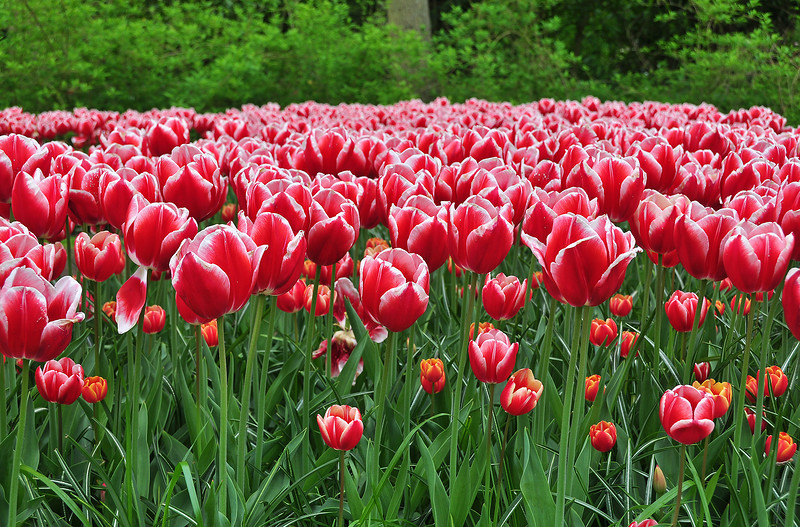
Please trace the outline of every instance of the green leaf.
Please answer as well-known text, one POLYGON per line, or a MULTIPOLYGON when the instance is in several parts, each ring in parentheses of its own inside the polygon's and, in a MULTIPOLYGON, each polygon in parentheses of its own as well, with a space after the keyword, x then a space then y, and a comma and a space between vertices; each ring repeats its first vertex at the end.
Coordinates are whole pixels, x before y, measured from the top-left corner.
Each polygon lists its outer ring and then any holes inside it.
POLYGON ((422 462, 426 468, 426 473, 428 484, 429 493, 433 510, 434 519, 437 526, 450 525, 449 513, 450 505, 445 488, 439 476, 428 448, 419 436, 417 442, 422 462))
POLYGON ((546 475, 541 464, 538 454, 527 446, 525 454, 526 460, 520 484, 529 524, 539 527, 553 527, 555 519, 555 504, 546 475))

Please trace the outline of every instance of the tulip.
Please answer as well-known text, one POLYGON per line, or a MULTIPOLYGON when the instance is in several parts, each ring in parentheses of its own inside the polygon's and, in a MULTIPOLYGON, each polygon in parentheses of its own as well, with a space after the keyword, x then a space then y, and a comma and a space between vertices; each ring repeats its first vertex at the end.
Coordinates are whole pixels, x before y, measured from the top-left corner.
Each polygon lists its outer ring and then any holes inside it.
POLYGON ((430 279, 427 263, 418 255, 409 253, 402 249, 387 249, 373 258, 368 256, 362 260, 360 268, 360 288, 362 304, 368 315, 377 322, 391 331, 398 332, 409 328, 426 310, 428 303, 429 283, 430 279))
POLYGON ((632 309, 632 296, 628 295, 616 294, 609 299, 609 306, 611 314, 618 317, 625 317, 629 315, 632 309))
MULTIPOLYGON (((495 328, 491 322, 478 322, 478 333, 479 335, 495 328)), ((475 338, 474 333, 475 327, 475 323, 471 323, 470 328, 469 337, 471 341, 475 338)))
MULTIPOLYGON (((334 332, 331 345, 331 359, 330 363, 331 371, 331 378, 335 378, 339 376, 346 364, 357 343, 354 334, 352 330, 334 332)), ((312 359, 316 359, 326 356, 328 349, 328 342, 326 338, 321 343, 318 349, 312 354, 312 359)), ((360 359, 355 372, 353 383, 363 370, 363 359, 360 359)))
POLYGON ((98 225, 106 221, 102 211, 100 195, 100 182, 104 174, 114 172, 108 165, 100 165, 87 170, 80 165, 75 165, 68 175, 68 210, 70 217, 77 223, 89 225, 98 225))
POLYGON ((157 123, 151 126, 146 132, 143 143, 144 149, 150 156, 158 156, 169 153, 175 148, 183 144, 188 143, 190 139, 189 128, 184 120, 178 117, 164 117, 157 123))
POLYGON ((363 434, 363 425, 360 412, 357 408, 346 405, 334 405, 327 409, 324 418, 317 414, 317 420, 323 440, 331 448, 342 451, 347 451, 353 449, 359 442, 363 434))
POLYGON ((84 382, 84 373, 82 367, 74 363, 72 359, 65 357, 59 360, 48 360, 43 368, 38 366, 35 375, 36 384, 39 392, 46 401, 56 403, 69 405, 75 402, 81 395, 84 382))
POLYGON ((448 272, 451 274, 455 274, 456 277, 460 277, 463 273, 463 269, 459 266, 458 265, 453 263, 452 257, 448 257, 447 264, 448 272))
POLYGON ((570 187, 577 186, 583 188, 591 198, 597 198, 599 214, 607 214, 612 221, 619 222, 626 221, 631 218, 640 202, 644 190, 645 180, 636 158, 625 158, 605 157, 595 162, 591 166, 585 161, 574 167, 565 178, 565 185, 570 187))
POLYGON ((82 390, 82 397, 89 403, 99 403, 106 397, 108 390, 108 384, 105 378, 98 376, 91 376, 84 379, 82 390))
POLYGON ((622 284, 627 266, 640 249, 634 246, 633 236, 614 226, 605 215, 591 221, 579 216, 568 214, 557 217, 554 221, 553 230, 548 237, 546 246, 536 245, 532 249, 544 272, 544 282, 548 292, 559 301, 574 306, 596 306, 610 298, 622 284))
POLYGON ((543 282, 544 278, 543 277, 543 273, 540 271, 535 271, 532 276, 530 284, 531 292, 531 297, 532 297, 534 289, 538 289, 543 282))
MULTIPOLYGON (((797 445, 789 435, 787 432, 780 432, 778 442, 776 462, 778 464, 785 464, 789 462, 797 451, 797 445)), ((765 454, 769 455, 770 453, 773 436, 769 435, 766 440, 765 449, 765 454)))
POLYGON ((594 402, 598 393, 601 379, 601 377, 598 373, 590 376, 586 377, 585 382, 585 400, 589 402, 594 402))
POLYGON ((72 339, 72 326, 84 319, 84 314, 77 311, 81 298, 81 285, 71 277, 62 277, 54 286, 35 271, 24 267, 13 269, 8 276, 0 292, 0 352, 7 357, 29 359, 40 362, 51 360, 63 352, 72 339))
MULTIPOLYGON (((788 389, 788 378, 779 366, 774 365, 766 368, 767 376, 770 382, 767 385, 766 378, 762 384, 764 387, 764 396, 768 397, 772 396, 779 397, 788 389)), ((758 372, 756 378, 748 375, 746 385, 746 394, 748 399, 752 402, 756 402, 758 381, 761 372, 758 372)))
POLYGON ((207 345, 210 347, 214 347, 218 345, 218 330, 217 321, 218 320, 214 319, 209 322, 201 324, 201 332, 207 345))
POLYGON ((113 227, 121 230, 127 218, 128 207, 136 194, 141 195, 148 202, 155 202, 160 196, 159 183, 156 177, 151 173, 146 171, 138 172, 131 168, 123 168, 115 172, 105 171, 100 180, 100 196, 101 208, 104 216, 113 227))
POLYGON ((682 385, 665 392, 660 401, 659 415, 662 425, 668 436, 677 441, 684 444, 692 444, 700 441, 712 433, 714 426, 713 420, 715 407, 713 395, 688 385, 682 385))
POLYGON ((187 209, 181 209, 170 203, 156 203, 148 204, 145 199, 137 195, 131 202, 126 221, 123 227, 123 235, 126 249, 132 261, 143 267, 162 272, 169 269, 170 260, 185 239, 192 238, 197 234, 197 222, 190 217, 187 209))
POLYGON ((723 259, 725 270, 733 285, 739 290, 746 293, 753 293, 757 291, 768 291, 774 289, 785 276, 791 258, 795 237, 791 234, 785 237, 778 223, 771 222, 757 225, 744 220, 732 230, 723 250, 723 259))
POLYGON ((657 464, 654 469, 652 480, 652 485, 655 492, 660 495, 666 492, 667 483, 663 472, 657 464))
MULTIPOLYGON (((374 237, 367 240, 366 247, 365 246, 364 256, 370 256, 374 257, 381 252, 385 250, 390 248, 389 243, 385 240, 381 238, 374 237)), ((346 255, 345 258, 346 258, 350 255, 346 255)), ((408 251, 411 252, 417 252, 415 251, 408 251)))
POLYGON ((202 318, 211 319, 235 312, 242 308, 247 302, 253 289, 254 280, 252 251, 256 249, 255 244, 250 237, 229 225, 214 225, 203 230, 191 240, 185 240, 170 262, 173 286, 176 292, 191 310, 202 318))
MULTIPOLYGON (((698 296, 694 293, 686 293, 678 290, 674 292, 665 304, 665 309, 669 322, 676 331, 681 332, 691 332, 696 315, 698 296)), ((703 325, 708 310, 710 306, 710 301, 704 298, 699 320, 698 327, 703 325)))
POLYGON ((713 379, 705 379, 702 383, 696 381, 692 384, 696 388, 712 395, 714 402, 714 411, 713 416, 715 419, 723 416, 727 411, 730 406, 732 397, 732 388, 729 382, 717 382, 713 379))
POLYGON ((696 380, 699 383, 703 383, 707 379, 710 374, 710 369, 711 367, 709 362, 703 362, 701 363, 695 363, 693 369, 696 380))
POLYGON ((602 421, 596 424, 595 424, 590 427, 590 435, 591 445, 597 450, 601 452, 607 452, 611 450, 616 443, 617 437, 616 427, 612 422, 602 421))
POLYGON ((637 341, 639 337, 639 333, 628 331, 623 331, 620 336, 620 355, 623 359, 627 358, 629 354, 631 349, 635 346, 637 341))
POLYGON ((265 212, 258 214, 254 222, 249 219, 244 213, 240 211, 238 229, 251 237, 257 248, 253 256, 253 263, 255 271, 253 294, 280 295, 290 290, 297 281, 300 275, 306 251, 306 242, 302 231, 295 234, 287 220, 278 214, 265 212))
POLYGON ((219 167, 214 157, 208 154, 196 153, 189 162, 182 165, 175 162, 171 157, 163 157, 157 162, 156 170, 161 186, 161 190, 164 200, 187 209, 191 217, 200 222, 213 216, 222 208, 227 192, 227 179, 221 176, 219 167))
POLYGON ((455 207, 451 205, 448 211, 448 240, 450 253, 455 263, 466 270, 481 274, 487 273, 495 269, 507 255, 513 243, 514 238, 512 221, 513 211, 509 204, 498 207, 482 196, 470 196, 465 202, 455 207))
POLYGON ((786 323, 792 334, 796 339, 800 339, 800 269, 791 269, 786 277, 781 299, 782 301, 783 311, 786 323))
POLYGON ((674 237, 674 226, 676 221, 686 210, 690 202, 684 195, 677 195, 668 197, 654 191, 645 191, 644 198, 639 204, 637 209, 630 221, 630 228, 638 243, 645 249, 663 255, 674 253, 680 240, 674 237))
POLYGON ((658 522, 656 520, 652 519, 647 519, 640 522, 633 522, 627 527, 656 527, 658 526, 658 522))
POLYGON ((751 299, 742 295, 734 295, 731 301, 730 306, 733 313, 745 315, 745 316, 749 314, 751 307, 751 299))
POLYGON ((0 202, 6 203, 12 200, 12 189, 16 178, 28 160, 36 154, 40 147, 39 143, 36 140, 17 133, 0 136, 0 202))
POLYGON ((491 279, 487 273, 486 281, 482 291, 482 299, 484 307, 491 318, 498 320, 507 320, 514 317, 520 310, 524 304, 526 299, 527 283, 525 279, 521 284, 518 278, 514 276, 509 276, 501 273, 496 277, 491 279))
POLYGON ((294 313, 304 308, 305 303, 304 299, 306 288, 305 280, 299 279, 287 292, 277 297, 276 304, 280 310, 289 313, 294 313))
POLYGON ((309 228, 306 234, 308 258, 319 265, 330 265, 338 261, 347 253, 357 240, 360 227, 360 219, 356 205, 341 194, 333 190, 323 189, 314 194, 309 210, 309 228))
POLYGON ((718 316, 722 317, 720 316, 724 315, 725 309, 726 309, 726 305, 721 301, 716 299, 715 304, 715 310, 718 316))
POLYGON ((531 411, 536 405, 541 395, 543 388, 543 384, 534 378, 533 372, 528 368, 524 368, 514 373, 509 379, 503 391, 502 391, 500 400, 502 408, 508 413, 512 415, 522 415, 531 411))
POLYGON ((469 359, 472 370, 479 381, 494 384, 506 381, 512 372, 519 347, 518 343, 511 344, 507 336, 499 330, 492 329, 478 335, 477 339, 469 341, 469 359))
POLYGON ((66 179, 57 173, 46 177, 42 171, 37 169, 32 175, 25 172, 20 172, 14 181, 12 196, 15 219, 23 224, 38 237, 50 240, 58 239, 63 232, 67 213, 68 188, 66 179))
POLYGON ((579 187, 574 187, 559 191, 546 192, 540 189, 536 189, 531 196, 531 203, 526 212, 522 224, 521 240, 530 248, 538 243, 545 244, 548 236, 552 231, 554 221, 558 216, 568 213, 573 213, 584 217, 590 220, 595 219, 598 215, 596 198, 590 199, 586 191, 579 187))
POLYGON ((83 231, 76 237, 74 246, 75 250, 75 261, 78 269, 85 278, 99 282, 105 281, 113 275, 121 273, 125 267, 125 256, 119 236, 106 231, 100 231, 91 238, 83 231))
POLYGON ((679 216, 675 223, 675 236, 678 258, 689 274, 698 279, 707 279, 718 281, 726 277, 726 272, 723 260, 723 252, 727 239, 737 223, 737 214, 732 209, 722 209, 715 212, 702 206, 698 203, 692 202, 683 215, 679 216))
POLYGON ((103 304, 102 311, 113 321, 111 322, 116 322, 116 301, 108 301, 103 304))
POLYGON ((439 393, 445 387, 445 372, 442 360, 437 358, 423 359, 420 364, 421 370, 420 378, 423 389, 429 394, 439 393))
MULTIPOLYGON (((331 292, 329 286, 322 285, 317 288, 317 300, 314 315, 317 317, 325 315, 329 311, 331 292)), ((307 312, 311 313, 314 291, 314 285, 308 285, 305 289, 303 297, 303 306, 307 312)))
POLYGON ((221 212, 221 218, 223 223, 227 223, 231 221, 237 217, 238 208, 235 203, 227 203, 222 206, 221 212))
POLYGON ((590 334, 590 342, 596 346, 605 346, 610 344, 617 337, 618 329, 614 320, 609 318, 605 320, 599 319, 593 319, 591 323, 590 334))
POLYGON ((447 210, 443 207, 434 203, 432 199, 426 196, 413 196, 406 201, 402 207, 392 206, 387 222, 392 246, 418 254, 426 261, 431 272, 442 266, 448 258, 449 252, 447 243, 442 243, 446 238, 448 229, 447 210))
MULTIPOLYGON (((753 411, 745 407, 745 412, 747 421, 752 434, 755 434, 756 415, 753 411)), ((767 425, 766 418, 766 413, 762 412, 761 429, 762 432, 766 430, 767 425)))
POLYGON ((154 334, 160 332, 165 327, 166 315, 165 311, 162 307, 155 305, 151 306, 147 306, 145 309, 143 321, 143 332, 149 334, 154 334))

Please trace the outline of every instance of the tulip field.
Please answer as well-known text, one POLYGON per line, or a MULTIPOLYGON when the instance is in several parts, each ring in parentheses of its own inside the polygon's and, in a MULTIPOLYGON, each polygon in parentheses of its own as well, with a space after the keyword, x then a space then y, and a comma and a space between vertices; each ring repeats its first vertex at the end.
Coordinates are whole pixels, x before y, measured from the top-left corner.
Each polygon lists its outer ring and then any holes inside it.
POLYGON ((463 103, 407 101, 390 106, 302 104, 253 106, 207 115, 183 108, 120 113, 83 109, 30 114, 17 107, 0 111, 0 388, 5 397, 0 416, 0 525, 112 527, 191 526, 614 526, 794 526, 800 524, 797 442, 800 438, 800 132, 766 107, 723 112, 710 105, 604 102, 589 96, 580 102, 545 99, 518 106, 473 99, 463 103))

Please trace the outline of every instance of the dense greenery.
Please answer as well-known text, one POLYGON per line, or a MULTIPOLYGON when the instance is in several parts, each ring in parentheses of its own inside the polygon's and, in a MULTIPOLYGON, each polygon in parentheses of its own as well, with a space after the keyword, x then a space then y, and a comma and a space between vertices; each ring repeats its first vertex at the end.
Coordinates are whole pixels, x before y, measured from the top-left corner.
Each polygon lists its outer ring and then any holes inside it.
POLYGON ((792 125, 800 122, 800 103, 796 96, 800 67, 800 3, 774 0, 675 0, 606 0, 588 3, 575 0, 512 0, 507 2, 454 0, 431 1, 433 36, 429 42, 413 32, 403 32, 386 25, 384 3, 375 0, 247 1, 60 0, 57 10, 51 0, 11 0, 0 15, 0 107, 18 105, 30 111, 87 106, 117 110, 186 105, 202 111, 219 110, 249 102, 286 104, 299 101, 388 103, 414 97, 428 99, 442 95, 458 100, 473 97, 520 102, 544 97, 579 98, 590 93, 604 99, 710 102, 723 109, 764 105, 786 115, 792 125))

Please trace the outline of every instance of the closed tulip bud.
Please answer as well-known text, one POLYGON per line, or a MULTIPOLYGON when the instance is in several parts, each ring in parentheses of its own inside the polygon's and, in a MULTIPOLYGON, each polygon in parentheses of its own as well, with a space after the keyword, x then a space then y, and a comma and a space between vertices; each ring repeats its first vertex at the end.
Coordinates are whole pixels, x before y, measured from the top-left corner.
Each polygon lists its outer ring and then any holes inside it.
MULTIPOLYGON (((780 432, 778 441, 776 463, 779 464, 785 464, 789 462, 797 451, 797 445, 789 435, 787 432, 780 432)), ((773 436, 769 435, 766 440, 765 449, 765 454, 769 455, 770 453, 773 436)))
MULTIPOLYGON (((766 368, 767 376, 770 382, 767 384, 766 379, 762 384, 764 387, 764 397, 768 397, 772 396, 779 397, 784 393, 788 387, 788 378, 779 366, 774 365, 766 368)), ((761 372, 758 372, 756 379, 748 375, 746 385, 746 394, 748 399, 752 402, 756 402, 758 381, 761 372)))
POLYGON ((102 401, 106 397, 108 390, 108 385, 107 380, 99 376, 94 376, 90 377, 85 377, 82 390, 82 395, 85 400, 90 403, 97 403, 102 401))
POLYGON ((658 465, 656 465, 653 472, 652 481, 652 485, 655 492, 660 495, 666 492, 666 485, 667 487, 665 476, 663 472, 658 465))
POLYGON ((289 313, 294 313, 304 308, 305 302, 305 298, 306 284, 304 280, 300 279, 290 288, 288 292, 278 296, 276 302, 277 307, 282 311, 289 313))
POLYGON ((218 345, 218 324, 216 319, 215 319, 201 325, 201 332, 206 342, 209 347, 214 347, 218 345))
POLYGON ((726 306, 721 300, 716 300, 715 303, 716 308, 716 312, 718 316, 722 316, 725 312, 726 306))
POLYGON ((166 317, 165 309, 157 305, 152 306, 147 306, 145 309, 143 321, 143 332, 149 334, 154 334, 162 331, 165 325, 166 317))
POLYGON ((590 427, 590 436, 592 447, 601 452, 607 452, 611 450, 616 443, 617 438, 617 434, 615 426, 612 422, 602 421, 590 427))
MULTIPOLYGON (((328 286, 320 285, 317 289, 317 300, 314 313, 317 317, 325 315, 329 310, 331 292, 328 286)), ((314 293, 314 285, 308 285, 305 290, 304 295, 304 307, 307 312, 311 313, 314 293)))
POLYGON ((514 276, 509 276, 502 273, 491 280, 488 274, 486 282, 482 290, 482 299, 484 307, 491 318, 498 320, 507 320, 513 317, 520 311, 526 300, 527 280, 524 280, 521 284, 518 278, 514 276))
MULTIPOLYGON (((627 358, 631 350, 636 344, 640 335, 638 333, 630 331, 622 331, 620 338, 620 355, 623 359, 627 358)), ((636 354, 638 356, 638 350, 636 354)))
POLYGON ((695 377, 698 383, 703 383, 707 379, 710 374, 710 370, 711 366, 709 362, 702 362, 700 363, 695 363, 693 368, 695 377))
POLYGON ((74 246, 75 250, 75 261, 78 269, 85 278, 99 282, 105 281, 113 275, 121 273, 125 267, 125 256, 119 236, 106 231, 102 231, 89 238, 88 233, 82 232, 76 237, 74 246))
POLYGON ((112 322, 116 322, 116 301, 109 301, 104 303, 102 310, 111 320, 112 322))
POLYGON ((443 362, 439 358, 422 359, 420 366, 421 368, 421 383, 424 390, 429 394, 439 393, 445 387, 445 372, 443 362))
POLYGON ((590 333, 590 342, 596 346, 605 346, 610 344, 617 337, 618 329, 614 320, 609 318, 605 320, 599 319, 594 319, 591 324, 590 333))
POLYGON ((39 392, 46 401, 56 403, 69 405, 75 402, 81 395, 84 382, 84 369, 69 358, 65 357, 57 361, 52 359, 46 362, 44 368, 38 366, 35 375, 36 384, 39 392))
POLYGON ((749 314, 751 307, 751 299, 742 295, 735 295, 732 299, 730 305, 731 309, 733 313, 740 314, 745 316, 749 314))
POLYGON ((471 367, 476 377, 482 382, 493 384, 505 382, 512 373, 519 347, 518 343, 511 344, 507 336, 496 328, 480 334, 476 340, 471 340, 469 344, 469 357, 471 367))
POLYGON ((714 400, 714 418, 722 417, 727 411, 730 406, 732 397, 732 388, 729 382, 717 382, 713 379, 706 379, 701 383, 696 381, 692 384, 696 388, 711 394, 714 400))
POLYGON ((231 221, 237 217, 238 208, 236 204, 232 203, 226 203, 221 210, 221 218, 223 223, 227 223, 231 221))
POLYGON ((730 278, 725 278, 718 283, 718 288, 720 292, 729 291, 733 289, 733 285, 731 282, 730 278))
POLYGON ((585 400, 589 402, 594 402, 598 393, 601 380, 601 376, 599 374, 596 374, 586 377, 585 382, 585 400))
MULTIPOLYGON (((694 323, 698 301, 698 296, 694 293, 686 293, 678 290, 673 293, 665 305, 665 310, 668 319, 673 328, 679 332, 690 332, 694 323)), ((698 327, 702 326, 710 306, 710 301, 704 297, 698 327)))
POLYGON ((609 306, 611 314, 618 317, 625 317, 629 315, 632 309, 632 296, 630 295, 615 294, 609 301, 609 306))
POLYGON ((543 384, 534 378, 532 370, 525 368, 514 373, 508 381, 501 395, 500 401, 503 408, 506 412, 512 415, 522 415, 531 411, 536 405, 541 395, 543 388, 543 384))
POLYGON ((640 522, 633 522, 627 527, 656 527, 658 526, 658 522, 656 520, 652 519, 647 519, 640 522))
POLYGON ((359 442, 363 434, 363 424, 360 412, 357 408, 344 405, 332 405, 326 412, 324 418, 317 414, 317 420, 323 440, 331 448, 342 451, 347 451, 353 449, 359 442))
POLYGON ((660 401, 659 414, 660 420, 665 431, 672 439, 684 444, 691 444, 696 443, 707 437, 714 429, 714 399, 712 395, 689 385, 683 385, 665 392, 660 401))

